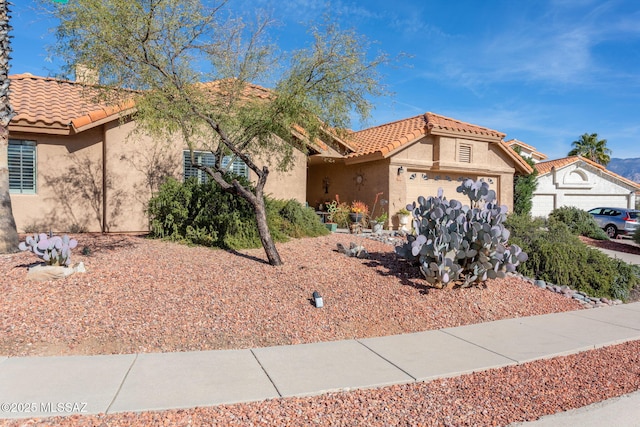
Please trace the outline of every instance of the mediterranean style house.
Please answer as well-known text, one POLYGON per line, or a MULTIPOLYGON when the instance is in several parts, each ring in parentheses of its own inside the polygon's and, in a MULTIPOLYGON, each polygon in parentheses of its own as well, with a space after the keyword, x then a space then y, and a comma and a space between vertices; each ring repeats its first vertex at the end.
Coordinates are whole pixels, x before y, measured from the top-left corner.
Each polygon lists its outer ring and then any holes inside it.
POLYGON ((338 156, 328 157, 322 154, 310 156, 307 192, 307 201, 314 205, 334 199, 337 194, 341 201, 360 200, 371 205, 379 192, 389 202, 387 209, 393 225, 397 226, 397 218, 392 218, 397 211, 422 196, 436 195, 439 188, 443 189, 445 197, 459 200, 465 205, 469 202, 455 190, 465 178, 485 181, 495 190, 500 204, 505 204, 511 211, 513 204, 513 184, 514 174, 527 174, 532 172, 531 167, 512 149, 503 142, 504 133, 428 112, 417 116, 355 132, 345 140, 350 152, 338 156))
MULTIPOLYGON (((188 148, 180 139, 158 141, 135 132, 136 124, 131 115, 135 105, 106 108, 85 95, 88 84, 22 74, 11 76, 11 102, 17 114, 9 125, 9 155, 10 189, 14 215, 19 232, 38 231, 144 232, 148 230, 148 220, 145 213, 148 200, 167 176, 207 178, 191 165, 188 148)), ((361 200, 371 205, 379 192, 390 203, 385 208, 391 217, 399 209, 423 196, 434 195, 442 187, 447 198, 462 198, 455 190, 463 178, 484 179, 496 192, 500 203, 513 207, 513 174, 531 172, 529 165, 503 141, 505 135, 497 131, 431 113, 421 115, 351 133, 346 139, 333 138, 306 144, 307 152, 296 150, 293 168, 286 172, 271 171, 264 192, 275 198, 292 199, 315 206, 339 196, 341 201, 361 200)), ((245 164, 238 162, 231 165, 235 172, 254 180, 245 164)), ((195 150, 196 159, 205 164, 214 160, 210 152, 195 150)), ((269 91, 252 85, 252 92, 269 91)), ((269 159, 257 159, 257 163, 267 163, 269 159)))

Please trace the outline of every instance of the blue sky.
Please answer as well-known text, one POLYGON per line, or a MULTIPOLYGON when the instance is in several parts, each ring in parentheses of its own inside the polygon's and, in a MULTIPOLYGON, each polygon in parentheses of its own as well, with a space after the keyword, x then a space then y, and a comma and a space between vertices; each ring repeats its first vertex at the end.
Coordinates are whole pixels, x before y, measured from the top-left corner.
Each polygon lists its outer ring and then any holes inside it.
MULTIPOLYGON (((574 140, 584 133, 596 133, 606 140, 614 158, 640 157, 640 1, 628 0, 332 0, 331 16, 346 27, 352 27, 377 43, 373 46, 394 55, 402 52, 410 55, 394 67, 383 68, 384 83, 394 95, 375 100, 376 108, 367 124, 353 123, 354 130, 414 116, 428 111, 497 130, 533 146, 553 159, 566 156, 574 140)), ((13 41, 11 74, 28 72, 38 75, 52 75, 58 71, 56 61, 48 57, 45 47, 55 41, 50 29, 56 24, 34 11, 35 0, 20 0, 12 6, 13 41)), ((306 39, 304 22, 320 19, 327 9, 321 0, 231 0, 232 6, 246 11, 256 7, 270 9, 279 24, 275 29, 277 40, 284 49, 300 48, 306 39)))

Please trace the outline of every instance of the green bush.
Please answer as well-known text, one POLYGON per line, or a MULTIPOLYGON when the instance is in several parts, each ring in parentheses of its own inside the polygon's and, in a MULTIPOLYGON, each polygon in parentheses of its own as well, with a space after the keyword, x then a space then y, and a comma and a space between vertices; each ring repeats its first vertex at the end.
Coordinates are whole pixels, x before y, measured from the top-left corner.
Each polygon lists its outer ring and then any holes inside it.
MULTIPOLYGON (((231 249, 257 248, 262 247, 252 207, 246 200, 222 190, 215 182, 211 181, 205 184, 198 184, 195 179, 190 179, 183 183, 170 178, 162 186, 158 194, 149 201, 148 212, 150 219, 150 236, 187 243, 231 249)), ((292 237, 319 236, 328 233, 315 213, 294 200, 284 201, 266 198, 265 202, 267 215, 267 222, 275 242, 283 242, 292 237)))
POLYGON ((276 230, 285 236, 294 238, 309 237, 314 237, 328 234, 328 231, 313 209, 304 206, 296 200, 280 200, 267 198, 267 207, 270 230, 276 230))
POLYGON ((629 297, 629 292, 639 281, 638 271, 628 264, 611 258, 599 251, 584 244, 569 228, 564 222, 552 221, 545 225, 544 221, 539 219, 533 220, 525 216, 510 215, 505 226, 511 231, 510 242, 517 244, 528 254, 529 259, 518 266, 518 271, 526 276, 541 279, 559 285, 566 285, 574 289, 583 291, 591 296, 625 300, 629 297))
POLYGON ((598 225, 592 216, 586 211, 573 207, 564 206, 553 210, 549 215, 549 221, 559 221, 567 225, 573 234, 580 235, 599 240, 608 240, 608 236, 606 234, 598 225))

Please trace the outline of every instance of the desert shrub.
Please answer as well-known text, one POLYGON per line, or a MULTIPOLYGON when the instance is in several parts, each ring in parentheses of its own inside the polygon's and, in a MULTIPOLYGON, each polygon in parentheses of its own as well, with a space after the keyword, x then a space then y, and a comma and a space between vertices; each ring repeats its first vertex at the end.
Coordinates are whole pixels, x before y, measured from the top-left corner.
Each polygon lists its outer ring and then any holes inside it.
POLYGON ((281 232, 287 236, 296 238, 305 237, 313 237, 328 234, 328 231, 319 219, 314 210, 304 206, 296 200, 281 200, 267 199, 268 203, 272 204, 278 215, 274 216, 281 219, 280 223, 278 226, 281 232))
POLYGON ((618 274, 612 283, 610 293, 612 297, 622 300, 627 300, 630 294, 630 291, 640 283, 640 266, 629 264, 619 259, 614 259, 614 261, 618 274))
MULTIPOLYGON (((186 243, 232 249, 256 248, 262 247, 252 207, 246 200, 222 190, 213 180, 201 185, 194 179, 189 179, 183 183, 170 178, 162 186, 158 194, 149 201, 148 211, 150 222, 150 236, 158 238, 162 238, 186 243)), ((290 237, 318 236, 327 232, 317 216, 311 209, 303 207, 298 201, 282 201, 265 198, 268 227, 275 242, 284 242, 290 237)))
POLYGON ((559 221, 565 223, 573 234, 584 236, 599 240, 608 240, 608 236, 606 234, 598 225, 592 216, 587 212, 578 208, 574 207, 563 206, 552 211, 549 215, 549 221, 559 221))
POLYGON ((638 283, 638 277, 633 268, 622 261, 613 259, 601 252, 584 244, 569 228, 566 224, 560 221, 550 221, 546 226, 542 220, 530 220, 527 225, 527 217, 513 215, 508 218, 506 225, 511 232, 510 242, 520 245, 530 258, 518 266, 518 271, 526 276, 541 279, 559 285, 565 285, 596 297, 604 297, 623 300, 627 298, 631 289, 638 283))
POLYGON ((502 224, 506 218, 506 207, 494 205, 496 193, 484 182, 467 179, 458 187, 457 191, 469 197, 470 203, 473 207, 464 206, 457 200, 448 201, 440 188, 437 197, 418 197, 418 203, 407 206, 407 210, 411 210, 414 218, 414 228, 417 232, 417 236, 408 236, 408 243, 395 249, 399 256, 411 262, 417 261, 423 274, 428 282, 439 287, 451 285, 469 286, 480 284, 491 278, 504 278, 508 272, 514 272, 518 264, 527 259, 527 255, 516 245, 507 245, 509 233, 502 224))

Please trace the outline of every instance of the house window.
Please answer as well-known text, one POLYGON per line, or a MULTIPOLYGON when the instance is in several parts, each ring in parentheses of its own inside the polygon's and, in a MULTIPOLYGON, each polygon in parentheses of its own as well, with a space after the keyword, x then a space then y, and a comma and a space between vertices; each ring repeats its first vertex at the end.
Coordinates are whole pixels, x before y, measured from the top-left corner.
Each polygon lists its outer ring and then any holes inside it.
POLYGON ((472 157, 471 158, 472 152, 472 147, 469 145, 465 144, 461 144, 459 145, 458 154, 458 161, 464 163, 471 163, 472 157))
MULTIPOLYGON (((183 153, 184 178, 185 180, 191 177, 196 177, 199 183, 205 183, 209 180, 209 176, 203 171, 192 166, 191 157, 189 150, 184 150, 183 153)), ((194 151, 194 155, 196 163, 206 166, 213 167, 215 164, 215 157, 211 152, 199 151, 194 151)), ((229 171, 237 175, 249 178, 249 170, 245 163, 236 158, 231 166, 230 165, 229 171)), ((232 156, 225 156, 222 161, 222 167, 224 168, 228 166, 232 156)))
POLYGON ((35 141, 18 140, 9 140, 8 151, 9 187, 11 193, 35 194, 36 190, 36 145, 35 141))

